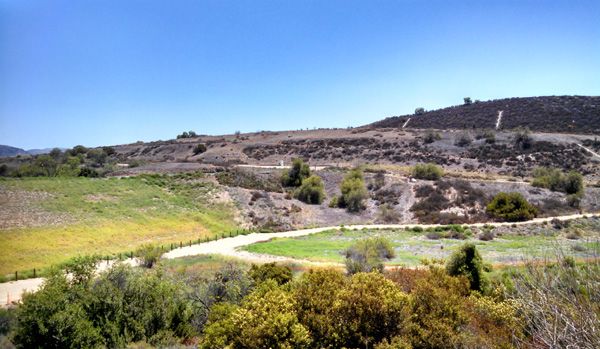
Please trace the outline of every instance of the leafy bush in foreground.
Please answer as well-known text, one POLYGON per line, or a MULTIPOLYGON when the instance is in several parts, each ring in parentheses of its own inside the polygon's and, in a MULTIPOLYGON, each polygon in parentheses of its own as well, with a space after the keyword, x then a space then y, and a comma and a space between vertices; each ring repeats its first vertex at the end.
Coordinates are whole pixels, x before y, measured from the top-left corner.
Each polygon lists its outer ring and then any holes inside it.
POLYGON ((509 221, 520 221, 533 219, 537 214, 537 209, 526 200, 520 193, 512 192, 507 193, 503 192, 499 192, 486 207, 486 212, 494 217, 509 221))
POLYGON ((48 278, 41 289, 35 293, 25 295, 17 311, 18 323, 15 333, 14 341, 19 347, 36 348, 70 348, 125 347, 129 342, 146 341, 155 345, 164 345, 175 342, 175 338, 189 338, 194 334, 190 322, 190 305, 182 296, 181 287, 157 272, 145 273, 142 269, 136 270, 126 266, 120 266, 110 270, 91 283, 91 275, 75 274, 70 280, 65 273, 57 272, 48 278))

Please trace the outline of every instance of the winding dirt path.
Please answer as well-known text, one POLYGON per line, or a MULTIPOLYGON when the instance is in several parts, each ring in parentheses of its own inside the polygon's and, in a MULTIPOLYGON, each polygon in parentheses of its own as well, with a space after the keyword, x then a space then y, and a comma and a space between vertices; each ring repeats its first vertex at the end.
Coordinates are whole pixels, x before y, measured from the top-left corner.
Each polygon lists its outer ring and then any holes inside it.
MULTIPOLYGON (((256 254, 240 250, 241 247, 255 243, 267 241, 275 238, 304 236, 339 228, 340 226, 323 227, 274 233, 255 233, 227 238, 175 249, 163 255, 162 258, 171 259, 206 254, 219 254, 239 258, 248 262, 257 263, 280 261, 287 261, 313 265, 331 265, 331 263, 323 263, 278 256, 256 254)), ((0 283, 0 306, 5 306, 11 302, 18 302, 25 291, 34 292, 41 286, 44 280, 43 278, 38 278, 0 283)), ((508 222, 497 222, 469 224, 469 226, 480 227, 485 225, 498 226, 523 225, 548 222, 554 219, 563 220, 570 220, 597 214, 598 213, 587 213, 534 219, 528 221, 512 223, 508 222)), ((355 225, 345 226, 346 229, 357 230, 366 229, 399 229, 416 227, 427 228, 442 226, 438 224, 372 224, 370 225, 355 225)), ((97 271, 101 272, 111 266, 111 262, 103 262, 98 265, 97 271)), ((125 260, 128 264, 135 265, 139 263, 135 260, 125 260)))

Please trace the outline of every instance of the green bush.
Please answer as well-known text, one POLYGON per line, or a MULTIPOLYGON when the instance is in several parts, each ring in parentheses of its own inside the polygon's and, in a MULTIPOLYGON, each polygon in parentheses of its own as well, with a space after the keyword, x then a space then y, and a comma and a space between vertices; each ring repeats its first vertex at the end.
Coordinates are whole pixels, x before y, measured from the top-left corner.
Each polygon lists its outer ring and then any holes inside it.
POLYGON ((513 221, 520 221, 533 219, 537 214, 537 209, 526 200, 520 193, 512 192, 507 193, 503 192, 499 192, 486 207, 486 212, 491 215, 497 218, 512 222, 513 221))
POLYGON ((417 164, 413 167, 411 171, 411 175, 415 178, 419 179, 432 180, 437 180, 441 178, 444 174, 443 169, 439 166, 433 163, 429 163, 425 164, 417 164))
POLYGON ((375 237, 362 240, 359 241, 345 251, 346 260, 345 261, 347 272, 350 274, 354 274, 360 272, 383 271, 383 261, 394 258, 395 256, 395 251, 390 241, 382 237, 375 237))
POLYGON ((141 265, 147 268, 152 268, 160 259, 162 252, 160 248, 154 245, 150 244, 144 244, 138 248, 136 252, 136 256, 140 259, 141 265))
MULTIPOLYGON (((184 298, 179 285, 164 278, 164 273, 156 272, 146 272, 123 265, 115 267, 100 276, 93 282, 78 282, 83 279, 75 274, 73 278, 68 278, 64 272, 56 272, 49 277, 38 292, 24 295, 21 305, 17 309, 18 322, 14 335, 14 341, 17 347, 34 348, 124 348, 129 343, 144 340, 153 345, 159 345, 166 337, 192 338, 194 332, 190 324, 191 308, 189 301, 184 298)), ((73 270, 83 269, 74 266, 73 270)))
POLYGON ((292 280, 292 271, 290 267, 282 265, 279 265, 273 262, 274 263, 267 263, 259 265, 253 264, 249 272, 250 277, 257 283, 261 283, 270 280, 274 280, 278 285, 282 285, 292 280))
POLYGON ((86 177, 95 178, 99 177, 99 173, 94 169, 88 167, 84 167, 80 169, 78 175, 80 177, 86 177))
POLYGON ((281 179, 282 185, 286 187, 299 187, 304 179, 308 178, 311 174, 309 165, 305 163, 301 158, 297 158, 293 160, 291 169, 283 172, 281 179))
POLYGON ((321 204, 325 196, 324 185, 322 180, 319 176, 313 175, 303 180, 301 186, 297 190, 295 194, 297 199, 308 204, 321 204))
POLYGON ((565 174, 558 169, 552 168, 543 167, 534 169, 533 174, 534 178, 532 184, 533 186, 546 188, 555 191, 559 191, 568 194, 578 194, 583 193, 584 187, 583 180, 583 176, 579 173, 575 171, 571 171, 565 174))
POLYGON ((357 212, 363 210, 365 207, 365 201, 368 197, 368 192, 366 188, 362 171, 358 169, 353 169, 345 176, 340 185, 341 195, 338 200, 339 207, 345 208, 350 212, 357 212))
POLYGON ((483 259, 477 250, 475 245, 471 243, 463 245, 451 255, 446 265, 446 270, 449 275, 454 276, 465 276, 469 281, 471 290, 482 291, 486 288, 487 282, 484 272, 483 259))

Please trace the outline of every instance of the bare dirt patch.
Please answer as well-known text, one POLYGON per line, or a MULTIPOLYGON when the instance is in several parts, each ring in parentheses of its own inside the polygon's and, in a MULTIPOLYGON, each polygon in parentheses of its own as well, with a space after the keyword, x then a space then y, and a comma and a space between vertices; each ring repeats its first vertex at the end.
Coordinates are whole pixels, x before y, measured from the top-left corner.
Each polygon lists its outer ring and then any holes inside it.
POLYGON ((63 225, 74 220, 69 215, 50 212, 40 207, 39 203, 45 200, 52 198, 52 194, 40 191, 28 191, 11 188, 10 189, 5 186, 0 185, 0 230, 19 228, 39 227, 63 225))

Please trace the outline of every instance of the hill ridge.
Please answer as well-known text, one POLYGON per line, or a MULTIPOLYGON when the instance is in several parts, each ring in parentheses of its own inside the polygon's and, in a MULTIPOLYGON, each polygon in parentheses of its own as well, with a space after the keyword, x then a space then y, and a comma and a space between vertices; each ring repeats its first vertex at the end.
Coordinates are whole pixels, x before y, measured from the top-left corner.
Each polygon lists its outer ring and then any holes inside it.
POLYGON ((404 124, 405 128, 460 129, 483 128, 496 129, 499 112, 503 111, 499 129, 511 129, 519 127, 529 127, 532 131, 543 132, 574 133, 587 134, 600 134, 600 96, 566 96, 557 96, 517 97, 506 98, 453 106, 427 111, 419 115, 415 114, 389 117, 366 126, 381 128, 401 128, 404 124), (410 123, 405 124, 410 117, 410 123))

